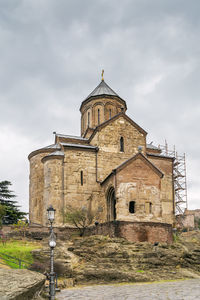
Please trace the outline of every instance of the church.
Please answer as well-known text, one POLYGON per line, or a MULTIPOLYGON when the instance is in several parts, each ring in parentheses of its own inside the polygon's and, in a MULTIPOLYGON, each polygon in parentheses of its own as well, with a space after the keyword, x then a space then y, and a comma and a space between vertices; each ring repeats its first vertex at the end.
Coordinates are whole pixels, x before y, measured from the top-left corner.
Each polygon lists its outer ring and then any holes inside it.
POLYGON ((53 144, 31 152, 29 156, 30 166, 30 196, 29 203, 30 210, 29 215, 31 224, 39 224, 46 227, 48 223, 46 213, 47 208, 51 205, 56 209, 55 227, 66 227, 64 217, 65 208, 84 209, 89 210, 95 214, 95 219, 99 224, 113 221, 155 224, 173 224, 175 207, 174 200, 173 158, 162 154, 161 150, 153 145, 146 142, 147 132, 136 123, 126 114, 127 108, 126 102, 107 85, 102 74, 102 79, 98 86, 83 100, 80 107, 81 119, 81 136, 76 136, 54 133, 55 139, 53 144))

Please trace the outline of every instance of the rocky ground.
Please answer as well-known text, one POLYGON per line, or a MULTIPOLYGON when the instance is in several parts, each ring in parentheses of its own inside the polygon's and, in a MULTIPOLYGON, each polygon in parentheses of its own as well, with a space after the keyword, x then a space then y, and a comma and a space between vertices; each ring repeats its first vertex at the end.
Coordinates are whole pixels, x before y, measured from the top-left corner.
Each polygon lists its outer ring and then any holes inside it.
MULTIPOLYGON (((76 284, 86 284, 118 282, 142 282, 163 280, 189 278, 200 278, 200 232, 187 232, 180 235, 172 245, 162 244, 154 245, 147 243, 131 243, 123 239, 116 238, 112 239, 104 236, 95 236, 80 238, 76 238, 68 242, 58 241, 55 253, 55 263, 56 271, 60 276, 59 284, 61 288, 68 286, 72 286, 76 284)), ((49 258, 49 250, 46 245, 40 250, 34 250, 33 253, 36 263, 36 267, 41 268, 48 268, 49 258)))
POLYGON ((39 295, 43 287, 46 278, 42 274, 23 269, 10 269, 0 268, 0 280, 1 284, 0 289, 0 299, 3 300, 20 300, 35 299, 39 299, 39 295))

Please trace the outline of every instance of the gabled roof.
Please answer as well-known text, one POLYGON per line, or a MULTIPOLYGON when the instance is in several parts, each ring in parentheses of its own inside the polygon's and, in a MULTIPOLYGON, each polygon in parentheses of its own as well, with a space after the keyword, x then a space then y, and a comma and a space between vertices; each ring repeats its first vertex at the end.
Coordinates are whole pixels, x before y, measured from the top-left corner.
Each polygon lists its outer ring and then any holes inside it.
POLYGON ((159 149, 161 148, 157 147, 151 143, 149 145, 149 143, 145 146, 149 149, 154 150, 161 150, 159 149))
POLYGON ((137 154, 133 156, 118 166, 117 168, 113 169, 111 173, 101 182, 101 185, 105 183, 110 177, 118 172, 124 168, 133 161, 139 158, 141 159, 161 178, 165 175, 150 161, 141 153, 137 153, 137 154))
POLYGON ((85 145, 88 144, 88 139, 86 138, 84 138, 80 136, 76 136, 60 134, 56 133, 55 136, 55 143, 59 143, 61 142, 66 143, 83 144, 85 145))
POLYGON ((153 157, 157 158, 166 159, 175 160, 175 157, 171 156, 164 155, 160 154, 148 153, 146 153, 148 157, 153 157))
POLYGON ((96 133, 96 132, 101 130, 102 128, 106 126, 110 123, 111 123, 115 120, 121 117, 123 117, 135 127, 143 134, 145 135, 148 133, 143 129, 136 123, 123 112, 120 112, 120 113, 114 116, 108 120, 102 123, 95 128, 93 133, 92 134, 89 139, 89 143, 90 142, 96 133))
POLYGON ((117 98, 121 101, 122 101, 126 108, 126 102, 113 90, 107 85, 103 79, 98 86, 90 93, 82 103, 80 109, 80 111, 82 107, 85 103, 89 102, 91 98, 98 98, 104 96, 106 97, 109 96, 113 98, 117 98))
POLYGON ((63 138, 61 137, 65 138, 72 139, 75 139, 80 140, 87 141, 87 139, 80 136, 75 136, 62 134, 56 133, 55 136, 63 138))
POLYGON ((73 143, 62 143, 61 141, 61 145, 65 147, 69 147, 74 148, 93 150, 98 151, 98 147, 90 145, 75 144, 73 143))

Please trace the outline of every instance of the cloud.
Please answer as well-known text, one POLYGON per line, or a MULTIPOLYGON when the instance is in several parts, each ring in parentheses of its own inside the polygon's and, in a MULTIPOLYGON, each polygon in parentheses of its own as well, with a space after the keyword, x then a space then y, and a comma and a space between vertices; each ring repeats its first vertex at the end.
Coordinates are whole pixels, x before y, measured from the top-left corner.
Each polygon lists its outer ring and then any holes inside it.
POLYGON ((200 50, 199 35, 200 24, 199 13, 200 3, 176 0, 172 1, 125 0, 121 2, 100 0, 72 1, 59 0, 30 1, 16 0, 11 2, 2 0, 0 6, 0 106, 1 110, 0 127, 1 143, 3 143, 0 176, 13 182, 15 190, 23 207, 28 208, 28 165, 27 156, 32 150, 53 143, 52 131, 79 135, 80 117, 79 108, 81 103, 100 81, 101 70, 105 68, 105 80, 121 97, 127 101, 128 115, 149 132, 148 139, 161 144, 166 138, 171 146, 175 144, 179 152, 187 152, 189 206, 198 208, 198 196, 200 192, 198 174, 200 144, 198 139, 199 133, 199 118, 200 108, 199 99, 200 89, 198 80, 200 76, 200 65, 199 54, 200 50))

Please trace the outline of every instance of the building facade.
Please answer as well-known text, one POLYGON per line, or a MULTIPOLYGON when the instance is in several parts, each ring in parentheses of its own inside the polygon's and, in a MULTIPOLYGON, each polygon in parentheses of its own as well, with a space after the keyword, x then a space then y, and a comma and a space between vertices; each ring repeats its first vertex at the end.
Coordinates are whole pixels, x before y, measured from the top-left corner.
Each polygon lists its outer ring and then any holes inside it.
POLYGON ((173 158, 162 155, 161 150, 151 144, 147 144, 146 140, 147 132, 126 115, 126 102, 111 89, 103 79, 94 90, 82 103, 80 108, 81 116, 81 136, 72 136, 55 133, 55 139, 54 144, 32 152, 29 156, 30 166, 30 223, 35 224, 47 225, 46 210, 51 203, 56 209, 56 226, 65 226, 64 213, 66 208, 85 209, 95 214, 95 220, 102 223, 114 220, 132 222, 147 222, 169 224, 174 224, 174 198, 173 175, 173 158))

